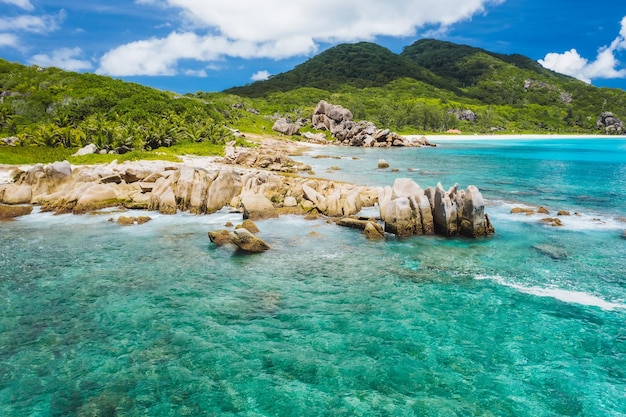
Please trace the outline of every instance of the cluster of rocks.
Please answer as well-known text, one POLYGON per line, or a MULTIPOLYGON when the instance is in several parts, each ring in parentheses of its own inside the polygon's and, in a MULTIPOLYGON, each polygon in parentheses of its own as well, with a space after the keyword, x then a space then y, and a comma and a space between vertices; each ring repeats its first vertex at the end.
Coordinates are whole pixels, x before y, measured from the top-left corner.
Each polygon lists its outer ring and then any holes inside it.
MULTIPOLYGON (((382 147, 396 146, 401 147, 413 147, 432 146, 425 137, 405 137, 386 129, 381 129, 371 122, 367 121, 354 122, 352 111, 339 105, 332 105, 323 100, 316 105, 311 121, 312 129, 329 131, 339 144, 347 146, 382 147)), ((284 117, 278 117, 271 129, 287 136, 300 135, 300 129, 309 121, 305 119, 294 122, 284 117)), ((327 143, 324 133, 316 133, 306 132, 301 135, 309 141, 316 143, 327 143)))
POLYGON ((626 133, 626 127, 623 122, 618 118, 611 112, 602 112, 598 117, 596 121, 596 126, 600 129, 604 129, 606 134, 616 134, 620 135, 626 133))
POLYGON ((484 202, 481 194, 475 186, 471 185, 464 191, 459 189, 457 184, 446 191, 439 182, 436 187, 430 187, 424 190, 412 180, 399 178, 395 180, 393 187, 387 186, 380 191, 378 198, 381 218, 384 222, 385 231, 400 236, 427 235, 437 234, 445 236, 457 236, 478 237, 487 236, 495 232, 487 214, 484 211, 484 202))
POLYGON ((404 137, 392 132, 388 129, 382 129, 378 128, 372 123, 368 121, 357 122, 353 121, 353 115, 350 110, 338 105, 332 105, 323 100, 317 104, 312 117, 312 128, 320 130, 328 130, 331 134, 340 144, 348 146, 383 147, 399 146, 410 147, 433 146, 423 137, 419 138, 415 137, 404 137))
POLYGON ((227 244, 232 244, 242 251, 256 253, 265 251, 270 249, 270 246, 263 240, 254 234, 260 233, 258 227, 251 220, 247 219, 242 223, 234 228, 233 232, 225 229, 207 232, 210 241, 219 246, 227 244))
POLYGON ((219 161, 231 165, 236 165, 251 168, 257 168, 277 172, 294 173, 311 170, 310 166, 296 161, 289 157, 288 154, 298 153, 299 149, 298 145, 280 141, 266 139, 262 141, 260 146, 256 148, 242 147, 237 147, 234 141, 227 143, 225 147, 225 157, 219 161))
MULTIPOLYGON (((353 218, 365 207, 373 207, 378 203, 384 228, 378 223, 378 219, 344 220, 340 225, 362 228, 368 235, 384 237, 384 231, 400 236, 437 233, 446 236, 462 235, 476 237, 489 235, 494 231, 485 212, 482 197, 476 187, 471 186, 465 191, 458 191, 456 185, 446 192, 439 186, 424 191, 410 179, 397 179, 393 187, 366 187, 326 180, 305 178, 267 171, 239 167, 234 169, 226 165, 212 164, 210 168, 196 167, 185 164, 151 161, 126 162, 122 164, 112 163, 107 165, 73 167, 66 161, 44 165, 38 164, 25 170, 16 169, 13 175, 14 183, 0 185, 0 214, 5 212, 7 218, 30 213, 33 204, 40 205, 42 211, 79 214, 110 207, 153 210, 165 214, 187 211, 194 214, 209 214, 226 207, 242 212, 244 218, 259 219, 274 217, 284 213, 315 213, 336 219, 353 218)), ((130 217, 124 224, 138 223, 146 220, 130 217)))
POLYGON ((117 222, 115 223, 122 226, 135 225, 139 225, 144 224, 150 221, 152 217, 146 216, 136 216, 138 217, 130 216, 120 216, 116 219, 112 218, 109 219, 110 222, 117 222))
POLYGON ((154 210, 164 214, 174 214, 180 211, 188 211, 195 214, 210 214, 226 206, 241 210, 247 217, 254 218, 272 217, 279 214, 280 209, 286 212, 305 213, 314 209, 326 215, 332 216, 356 214, 361 208, 363 199, 373 205, 372 195, 376 195, 376 190, 323 180, 313 180, 266 171, 214 164, 209 168, 195 167, 185 164, 151 161, 128 162, 121 164, 114 162, 109 165, 72 167, 67 161, 44 165, 38 163, 24 171, 16 169, 12 176, 14 182, 0 185, 0 205, 12 207, 3 211, 12 217, 22 211, 12 206, 29 205, 40 205, 42 211, 80 214, 108 207, 122 206, 127 209, 141 209, 154 210))
MULTIPOLYGON (((550 215, 550 211, 546 208, 542 206, 536 208, 530 207, 516 207, 512 208, 510 212, 513 214, 524 214, 530 216, 535 214, 542 215, 550 215)), ((558 217, 542 217, 540 222, 556 227, 563 226, 563 223, 559 217, 565 216, 569 216, 572 214, 566 210, 560 210, 556 213, 558 217)), ((578 213, 574 213, 575 215, 579 215, 578 213)))

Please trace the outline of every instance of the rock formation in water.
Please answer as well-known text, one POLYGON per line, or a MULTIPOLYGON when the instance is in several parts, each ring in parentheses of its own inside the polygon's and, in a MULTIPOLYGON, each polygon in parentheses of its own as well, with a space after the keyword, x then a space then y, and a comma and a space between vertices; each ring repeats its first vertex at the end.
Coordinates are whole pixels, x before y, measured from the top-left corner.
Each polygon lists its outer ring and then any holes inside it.
MULTIPOLYGON (((363 222, 345 220, 342 225, 361 228, 368 237, 378 238, 386 232, 401 236, 440 234, 446 236, 459 235, 477 237, 493 233, 480 192, 472 185, 462 192, 455 186, 446 191, 440 186, 424 190, 410 179, 396 179, 392 187, 367 187, 321 179, 312 179, 285 174, 283 169, 265 170, 214 162, 205 167, 161 161, 141 161, 92 166, 72 166, 66 161, 46 165, 38 164, 25 170, 12 172, 13 183, 0 185, 0 201, 4 218, 28 213, 24 205, 40 205, 42 211, 80 214, 108 207, 155 210, 163 214, 174 214, 180 211, 187 211, 194 214, 210 214, 227 206, 242 213, 244 218, 259 219, 274 217, 284 213, 322 215, 337 219, 346 219, 356 215, 365 207, 372 207, 378 203, 384 230, 376 219, 363 222)), ((253 167, 265 151, 259 151, 257 155, 245 150, 253 167)), ((283 161, 291 166, 294 162, 289 158, 283 161)), ((232 158, 238 159, 236 151, 232 158)))
POLYGON ((471 185, 464 191, 459 191, 456 184, 446 192, 439 183, 435 188, 424 190, 417 184, 409 179, 396 179, 392 187, 386 187, 381 190, 378 198, 381 218, 385 224, 385 231, 399 236, 428 235, 437 234, 445 236, 457 236, 478 237, 487 236, 494 233, 494 229, 490 222, 488 215, 484 211, 484 202, 481 194, 477 188, 471 185))
POLYGON ((401 146, 410 147, 433 146, 423 137, 419 138, 403 137, 394 132, 384 129, 377 128, 374 124, 368 121, 355 122, 351 111, 341 106, 330 104, 323 100, 317 104, 312 117, 312 128, 320 130, 326 130, 330 131, 332 135, 340 144, 348 146, 382 147, 401 146))

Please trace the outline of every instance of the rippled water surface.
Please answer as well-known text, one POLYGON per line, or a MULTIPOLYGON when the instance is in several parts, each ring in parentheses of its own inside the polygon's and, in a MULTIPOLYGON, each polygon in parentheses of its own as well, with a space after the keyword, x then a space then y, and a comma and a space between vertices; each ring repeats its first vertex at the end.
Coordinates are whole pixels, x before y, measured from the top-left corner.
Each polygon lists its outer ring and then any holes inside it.
POLYGON ((626 242, 621 235, 626 226, 626 141, 534 141, 505 142, 446 142, 433 149, 376 150, 321 147, 303 158, 320 175, 373 185, 390 185, 395 177, 412 177, 425 188, 440 181, 446 186, 476 184, 484 193, 497 234, 490 239, 474 240, 425 237, 369 243, 358 231, 293 216, 258 222, 262 236, 273 248, 264 254, 245 256, 228 247, 214 247, 206 233, 241 220, 236 214, 153 216, 151 223, 124 228, 106 220, 115 214, 84 216, 35 214, 0 226, 0 415, 12 416, 622 416, 626 414, 626 242), (545 227, 538 216, 511 215, 510 208, 518 204, 544 205, 552 212, 570 210, 562 228, 545 227), (385 158, 398 172, 375 169, 379 158, 385 158), (345 158, 314 158, 315 153, 345 158))

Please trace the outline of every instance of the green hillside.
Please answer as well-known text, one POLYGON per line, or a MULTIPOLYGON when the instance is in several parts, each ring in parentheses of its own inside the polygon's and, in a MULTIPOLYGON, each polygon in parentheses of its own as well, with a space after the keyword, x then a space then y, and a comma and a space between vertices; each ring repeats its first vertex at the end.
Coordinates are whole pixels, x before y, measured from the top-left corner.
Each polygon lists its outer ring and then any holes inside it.
POLYGON ((25 66, 0 59, 0 138, 11 137, 20 145, 42 145, 50 147, 77 148, 93 142, 101 149, 123 153, 133 150, 150 150, 179 143, 196 143, 219 144, 229 137, 229 131, 224 128, 231 109, 225 102, 208 102, 102 76, 69 72, 51 67, 25 66))
POLYGON ((354 44, 344 44, 336 46, 325 51, 288 72, 276 75, 267 80, 256 82, 247 86, 231 88, 225 91, 226 93, 249 97, 261 97, 273 92, 281 91, 285 92, 302 87, 311 87, 331 91, 335 91, 346 86, 359 88, 374 87, 382 87, 399 78, 410 78, 428 83, 434 86, 444 87, 447 82, 423 67, 415 64, 383 47, 372 43, 362 42, 354 44))
POLYGON ((525 74, 530 76, 529 72, 533 72, 535 76, 553 78, 558 78, 569 81, 570 77, 558 74, 544 68, 535 61, 518 54, 509 55, 493 53, 479 48, 431 39, 422 39, 404 48, 400 56, 428 69, 434 73, 459 87, 464 87, 476 84, 479 80, 494 74, 493 64, 498 62, 511 65, 521 70, 526 70, 525 74), (471 57, 487 55, 494 59, 486 58, 482 60, 476 60, 471 57))
MULTIPOLYGON (((281 97, 296 96, 302 87, 315 87, 328 93, 325 99, 351 108, 357 117, 370 119, 384 126, 407 132, 440 132, 454 127, 468 132, 485 133, 495 131, 522 133, 605 133, 605 127, 595 126, 601 112, 611 112, 620 119, 626 119, 626 92, 620 89, 598 88, 575 79, 546 69, 531 59, 518 54, 508 55, 494 53, 478 48, 430 39, 422 39, 408 46, 398 55, 372 44, 341 45, 322 53, 290 71, 247 86, 231 89, 226 92, 268 102, 279 107, 281 97), (477 116, 471 121, 450 117, 451 113, 458 114, 466 109, 477 116)), ((309 107, 315 105, 303 97, 300 105, 309 107)))

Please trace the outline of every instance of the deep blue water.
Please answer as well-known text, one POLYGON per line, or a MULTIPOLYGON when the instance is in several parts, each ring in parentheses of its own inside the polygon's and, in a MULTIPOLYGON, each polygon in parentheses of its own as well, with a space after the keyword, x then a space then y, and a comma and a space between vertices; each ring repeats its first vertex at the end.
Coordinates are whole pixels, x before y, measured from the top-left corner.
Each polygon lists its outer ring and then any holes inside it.
POLYGON ((151 223, 126 228, 107 221, 113 214, 90 216, 35 214, 0 226, 0 416, 626 416, 626 240, 620 237, 626 226, 626 140, 533 140, 498 142, 446 142, 433 149, 391 149, 320 148, 300 159, 312 165, 317 175, 371 185, 391 185, 396 177, 411 177, 425 188, 441 181, 444 186, 476 184, 483 192, 497 233, 493 238, 476 240, 423 237, 370 243, 356 231, 293 216, 258 222, 262 236, 273 250, 248 257, 228 247, 214 248, 205 233, 241 219, 235 214, 161 216, 151 212, 151 223), (539 216, 512 215, 508 211, 515 205, 543 205, 553 212, 567 209, 580 215, 564 216, 561 229, 543 225, 539 216), (399 172, 375 169, 381 157, 399 172), (340 156, 344 159, 312 158, 315 154, 340 156), (560 254, 556 260, 545 253, 560 254))

